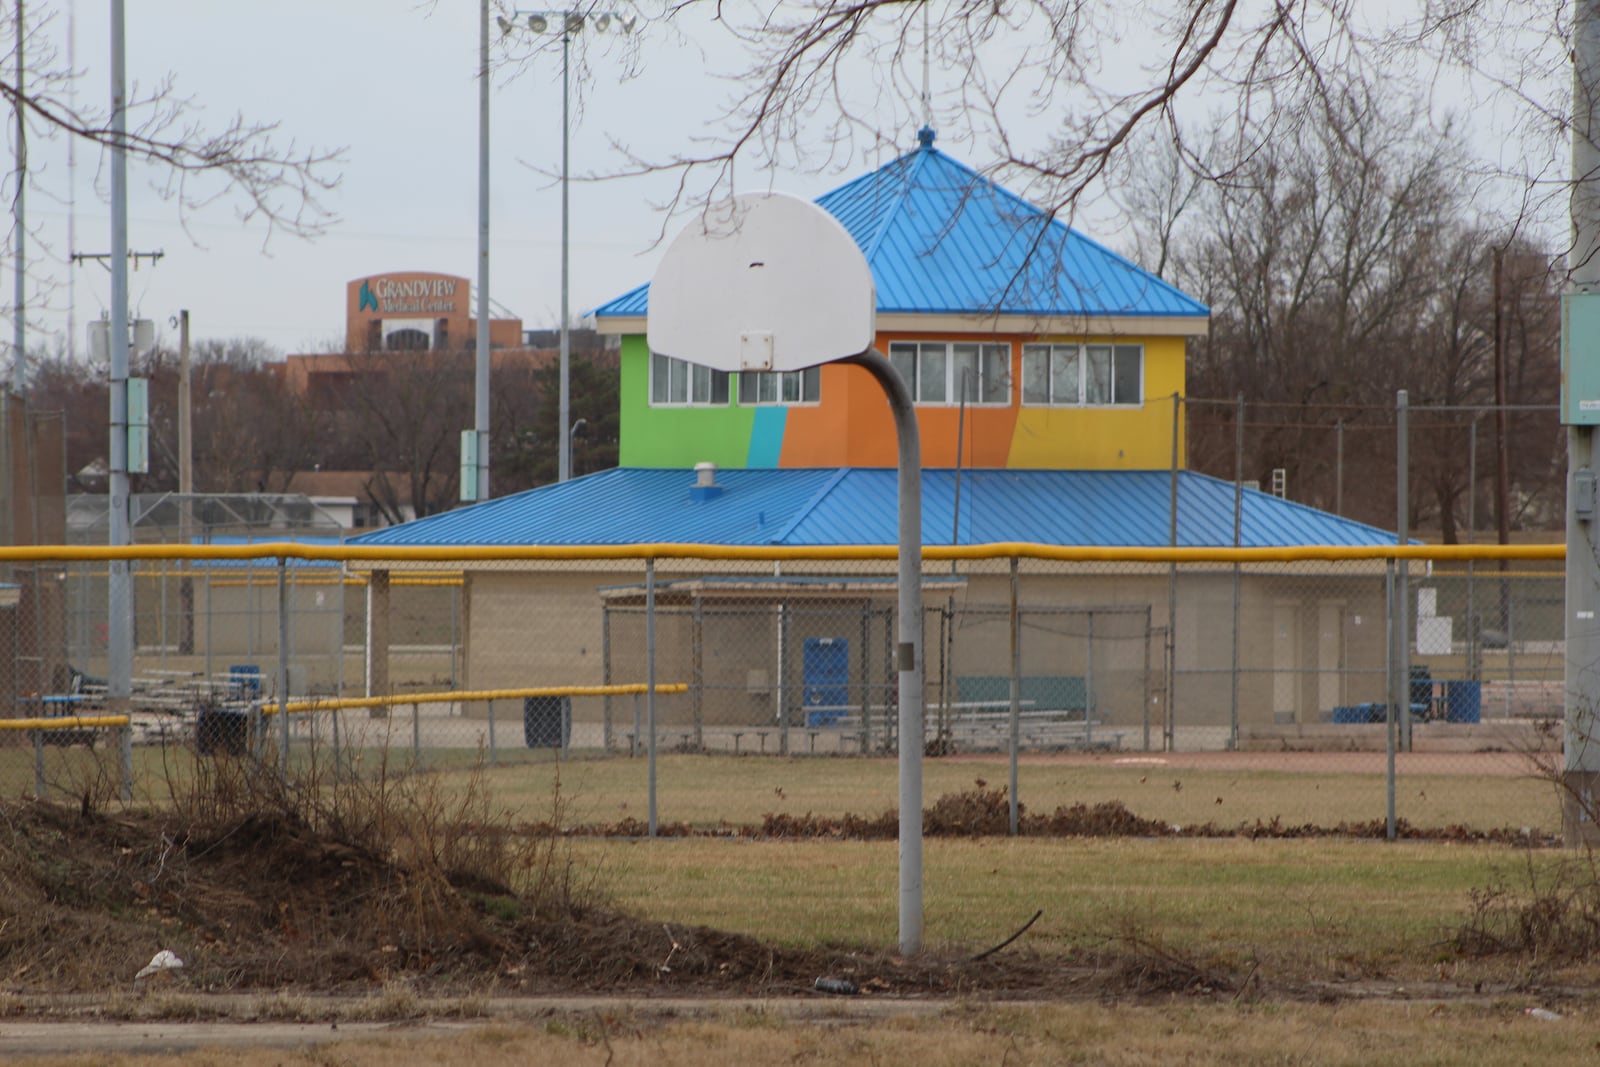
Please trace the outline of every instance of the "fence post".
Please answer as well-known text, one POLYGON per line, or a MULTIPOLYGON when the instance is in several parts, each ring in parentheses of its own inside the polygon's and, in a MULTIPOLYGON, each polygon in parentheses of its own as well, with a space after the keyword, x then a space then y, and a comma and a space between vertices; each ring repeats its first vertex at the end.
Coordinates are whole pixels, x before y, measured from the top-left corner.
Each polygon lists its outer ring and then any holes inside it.
POLYGON ((1386 838, 1392 841, 1396 839, 1396 815, 1395 808, 1396 786, 1397 714, 1396 709, 1397 696, 1402 688, 1398 678, 1398 657, 1396 653, 1397 637, 1401 637, 1396 618, 1397 593, 1396 586, 1396 559, 1386 561, 1385 576, 1386 612, 1386 670, 1387 698, 1385 702, 1386 740, 1386 838))
POLYGON ((410 703, 413 711, 412 722, 413 757, 413 770, 421 769, 422 762, 420 756, 420 701, 410 703))
MULTIPOLYGON (((1399 712, 1401 726, 1400 747, 1409 752, 1412 747, 1412 729, 1409 680, 1410 669, 1408 561, 1396 560, 1396 625, 1399 632, 1396 644, 1397 674, 1405 682, 1399 712)), ((1409 540, 1409 504, 1408 391, 1397 390, 1397 529, 1398 543, 1405 546, 1409 540)))
POLYGON ((1019 564, 1017 556, 1010 558, 1009 593, 1010 672, 1009 689, 1009 834, 1015 837, 1019 831, 1019 777, 1020 717, 1020 634, 1019 611, 1019 564))
MULTIPOLYGON (((611 612, 609 603, 602 603, 602 684, 609 686, 613 683, 611 656, 611 612)), ((614 730, 612 713, 613 705, 609 691, 603 698, 603 751, 606 756, 611 755, 614 739, 614 730)))
POLYGON ((703 691, 704 685, 703 654, 703 621, 702 598, 697 593, 694 600, 693 615, 692 655, 693 661, 693 712, 695 748, 704 753, 703 718, 703 691))
MULTIPOLYGON (((1241 567, 1236 558, 1232 567, 1232 618, 1229 750, 1237 750, 1239 737, 1239 698, 1241 601, 1241 567)), ((1235 473, 1233 519, 1233 548, 1240 548, 1242 540, 1243 463, 1245 398, 1241 391, 1237 396, 1236 409, 1235 473)))
POLYGON ((133 797, 132 726, 130 713, 129 722, 118 729, 121 771, 121 795, 124 802, 131 802, 133 797))
POLYGON ((278 557, 277 585, 278 601, 277 607, 278 637, 278 714, 280 722, 280 771, 282 781, 287 784, 289 775, 288 766, 290 750, 290 729, 286 708, 289 687, 288 668, 288 607, 286 558, 278 557))
MULTIPOLYGON (((1168 665, 1163 733, 1163 750, 1175 751, 1175 705, 1177 662, 1177 628, 1176 624, 1178 564, 1175 559, 1169 566, 1168 615, 1166 656, 1168 665)), ((1169 500, 1169 543, 1174 548, 1178 546, 1179 444, 1181 397, 1176 391, 1173 396, 1169 500)))
POLYGON ((43 746, 44 731, 37 729, 30 731, 34 746, 34 787, 36 800, 43 800, 46 792, 43 746))
POLYGON ((487 702, 488 710, 488 735, 491 766, 497 766, 497 756, 495 710, 495 702, 492 698, 487 702))
POLYGON ((648 832, 651 839, 657 836, 657 738, 655 671, 656 638, 655 625, 655 559, 646 559, 646 697, 648 728, 649 733, 647 745, 648 771, 648 832))
POLYGON ((787 713, 788 685, 787 677, 789 609, 786 601, 781 601, 779 608, 779 621, 777 647, 778 659, 776 672, 777 686, 777 700, 776 704, 780 730, 780 754, 786 757, 789 753, 789 717, 787 713))

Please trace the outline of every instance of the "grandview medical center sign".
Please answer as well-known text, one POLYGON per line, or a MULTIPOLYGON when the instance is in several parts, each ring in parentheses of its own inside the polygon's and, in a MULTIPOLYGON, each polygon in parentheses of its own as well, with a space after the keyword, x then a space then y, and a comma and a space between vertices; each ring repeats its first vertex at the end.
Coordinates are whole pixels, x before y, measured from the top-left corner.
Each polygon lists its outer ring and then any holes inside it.
POLYGON ((386 275, 362 280, 358 295, 358 312, 375 312, 379 314, 434 314, 455 315, 461 309, 457 299, 465 280, 451 277, 425 277, 397 278, 386 275))

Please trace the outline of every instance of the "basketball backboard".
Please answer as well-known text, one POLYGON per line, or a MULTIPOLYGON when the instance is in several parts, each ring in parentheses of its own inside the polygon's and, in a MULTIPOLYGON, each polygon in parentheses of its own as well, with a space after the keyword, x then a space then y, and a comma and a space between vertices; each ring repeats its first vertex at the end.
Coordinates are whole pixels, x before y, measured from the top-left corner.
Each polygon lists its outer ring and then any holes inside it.
POLYGON ((876 296, 870 268, 856 241, 830 213, 811 202, 782 192, 742 194, 713 206, 677 236, 668 247, 650 283, 647 338, 653 352, 724 371, 794 371, 863 353, 874 343, 876 296))

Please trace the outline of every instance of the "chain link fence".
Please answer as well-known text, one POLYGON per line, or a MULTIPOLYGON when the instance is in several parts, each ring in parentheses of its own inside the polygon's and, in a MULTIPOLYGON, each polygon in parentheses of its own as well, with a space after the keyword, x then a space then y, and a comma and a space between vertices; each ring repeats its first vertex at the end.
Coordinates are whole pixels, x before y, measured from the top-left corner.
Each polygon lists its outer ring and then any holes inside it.
MULTIPOLYGON (((659 752, 790 757, 874 757, 898 752, 896 584, 893 559, 593 559, 547 553, 458 561, 370 558, 336 547, 253 560, 204 548, 132 561, 134 669, 124 694, 108 676, 105 550, 61 549, 62 560, 14 559, 0 584, 0 790, 80 797, 115 785, 137 795, 159 793, 175 752, 294 759, 328 757, 335 774, 641 755, 653 737, 659 752), (126 728, 90 718, 126 714, 126 728)), ((1556 547, 1506 551, 1420 550, 1401 560, 1338 548, 1284 553, 1053 552, 924 564, 924 753, 980 759, 1017 749, 1035 756, 1138 765, 1155 753, 1261 753, 1294 770, 1296 754, 1371 754, 1354 772, 1373 776, 1388 748, 1462 763, 1487 752, 1558 761, 1563 708, 1562 575, 1556 547)))

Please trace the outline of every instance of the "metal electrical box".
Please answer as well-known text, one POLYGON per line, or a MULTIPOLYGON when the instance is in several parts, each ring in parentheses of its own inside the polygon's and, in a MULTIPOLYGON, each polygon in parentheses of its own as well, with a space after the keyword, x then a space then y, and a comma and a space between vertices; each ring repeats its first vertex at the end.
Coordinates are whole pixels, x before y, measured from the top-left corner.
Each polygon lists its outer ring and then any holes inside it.
POLYGON ((1561 420, 1564 425, 1600 425, 1600 293, 1569 293, 1562 296, 1561 375, 1561 420))

